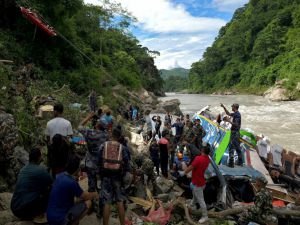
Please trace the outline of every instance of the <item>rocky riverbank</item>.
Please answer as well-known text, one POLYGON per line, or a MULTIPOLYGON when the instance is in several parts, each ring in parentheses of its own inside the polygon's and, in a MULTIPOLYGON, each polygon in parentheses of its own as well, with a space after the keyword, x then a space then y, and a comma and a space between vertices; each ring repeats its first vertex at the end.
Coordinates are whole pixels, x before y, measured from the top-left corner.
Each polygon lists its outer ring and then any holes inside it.
MULTIPOLYGON (((10 210, 10 200, 12 196, 12 192, 17 179, 17 176, 20 170, 28 161, 28 152, 31 146, 22 146, 22 142, 21 138, 24 132, 16 121, 15 114, 4 107, 0 107, 0 134, 1 138, 0 147, 0 225, 22 225, 33 224, 29 222, 21 222, 14 216, 10 210)), ((112 103, 117 102, 117 105, 105 105, 101 96, 98 97, 98 102, 102 109, 115 108, 114 113, 115 119, 127 129, 126 133, 131 141, 130 145, 135 153, 145 152, 148 146, 145 146, 139 134, 129 132, 136 127, 135 123, 129 122, 122 118, 122 111, 128 108, 130 104, 138 107, 141 114, 153 112, 157 112, 164 113, 169 112, 178 115, 182 114, 179 108, 180 102, 177 100, 172 100, 165 103, 159 102, 155 95, 143 89, 138 92, 132 92, 125 89, 121 86, 116 86, 112 88, 112 103)), ((60 96, 66 96, 66 92, 70 92, 68 87, 63 87, 49 96, 35 96, 32 100, 32 111, 39 127, 37 129, 42 131, 46 123, 51 117, 54 101, 62 101, 66 108, 64 117, 71 120, 75 130, 81 118, 88 113, 86 103, 82 102, 73 102, 67 101, 60 96)), ((86 218, 81 224, 99 224, 99 221, 94 214, 86 218)), ((44 143, 42 132, 39 136, 34 136, 34 129, 31 133, 26 133, 30 138, 34 138, 34 143, 44 143)), ((43 146, 43 155, 46 156, 47 148, 43 146)))

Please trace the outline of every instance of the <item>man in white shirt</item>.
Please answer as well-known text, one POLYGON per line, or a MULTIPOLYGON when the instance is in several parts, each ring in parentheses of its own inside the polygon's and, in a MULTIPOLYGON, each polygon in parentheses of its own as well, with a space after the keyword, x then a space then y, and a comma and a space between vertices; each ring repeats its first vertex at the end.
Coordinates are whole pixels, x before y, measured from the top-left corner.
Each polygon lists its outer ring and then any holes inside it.
POLYGON ((71 123, 67 120, 62 117, 63 111, 64 109, 62 104, 60 103, 58 103, 54 105, 54 118, 49 121, 48 122, 46 127, 45 134, 47 138, 47 143, 50 144, 51 144, 53 136, 56 134, 60 134, 65 137, 72 136, 73 132, 71 123))

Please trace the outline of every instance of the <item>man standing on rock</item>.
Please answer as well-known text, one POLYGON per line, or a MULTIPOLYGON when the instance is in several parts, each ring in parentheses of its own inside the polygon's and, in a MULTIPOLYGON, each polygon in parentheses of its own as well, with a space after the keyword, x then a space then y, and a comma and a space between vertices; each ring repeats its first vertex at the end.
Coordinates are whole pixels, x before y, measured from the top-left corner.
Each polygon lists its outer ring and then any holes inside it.
POLYGON ((98 159, 98 152, 100 147, 104 142, 108 140, 109 136, 106 130, 106 126, 105 125, 102 121, 98 120, 94 128, 90 129, 84 126, 93 118, 95 114, 92 111, 86 118, 81 121, 79 125, 78 130, 84 137, 87 143, 87 149, 85 157, 85 167, 88 177, 88 190, 89 192, 93 192, 97 190, 97 179, 98 165, 97 167, 98 159))
POLYGON ((128 151, 125 146, 119 143, 119 140, 121 136, 121 131, 117 128, 113 128, 112 133, 112 141, 107 141, 102 145, 100 146, 99 155, 99 161, 98 165, 100 166, 99 170, 99 174, 101 178, 100 204, 104 206, 103 209, 103 225, 108 225, 111 209, 111 204, 117 204, 117 206, 120 222, 121 225, 125 225, 125 212, 124 203, 123 203, 126 199, 126 195, 122 179, 126 173, 130 171, 128 151))
POLYGON ((204 223, 208 220, 206 204, 204 198, 203 192, 205 188, 206 181, 204 176, 205 172, 209 165, 210 161, 209 156, 208 156, 210 152, 210 148, 207 144, 207 146, 201 148, 201 155, 197 156, 187 169, 184 172, 185 175, 189 174, 190 171, 192 171, 192 179, 191 186, 193 195, 193 199, 192 201, 193 207, 197 202, 200 206, 202 211, 202 217, 199 221, 199 223, 204 223))
POLYGON ((52 143, 52 138, 53 138, 55 134, 59 134, 65 137, 72 136, 73 134, 72 126, 70 122, 62 117, 63 112, 64 108, 62 104, 60 103, 58 103, 54 105, 54 118, 48 122, 46 128, 45 132, 47 139, 47 143, 50 144, 52 143))
POLYGON ((231 106, 232 108, 233 113, 230 113, 222 103, 221 102, 221 106, 224 110, 226 114, 232 117, 232 122, 229 118, 225 117, 224 120, 232 125, 231 128, 231 135, 229 153, 229 161, 228 166, 233 168, 234 166, 234 149, 235 149, 238 155, 238 165, 241 166, 243 165, 243 158, 240 146, 240 135, 241 119, 241 115, 239 111, 238 112, 239 106, 239 104, 235 103, 231 106))

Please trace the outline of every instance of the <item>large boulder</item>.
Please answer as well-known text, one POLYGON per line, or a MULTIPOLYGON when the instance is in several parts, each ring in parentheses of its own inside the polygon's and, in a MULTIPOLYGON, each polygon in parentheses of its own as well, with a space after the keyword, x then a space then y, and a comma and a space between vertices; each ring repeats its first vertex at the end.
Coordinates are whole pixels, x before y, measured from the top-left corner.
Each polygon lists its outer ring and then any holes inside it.
POLYGON ((282 79, 284 80, 280 80, 275 83, 275 86, 274 86, 270 88, 265 92, 263 96, 268 99, 272 101, 286 101, 293 100, 293 96, 291 94, 284 86, 284 83, 289 80, 287 79, 282 79))
POLYGON ((28 163, 29 159, 29 154, 23 147, 17 146, 16 146, 13 151, 13 153, 14 154, 10 155, 8 162, 9 162, 8 166, 6 170, 7 178, 7 182, 10 187, 14 186, 17 180, 17 177, 21 168, 25 166, 28 163))
POLYGON ((12 221, 16 220, 16 218, 12 213, 10 210, 10 204, 12 196, 12 194, 10 193, 4 192, 6 193, 0 193, 0 225, 5 224, 12 221))
POLYGON ((18 141, 18 132, 15 121, 13 115, 6 113, 3 107, 0 107, 0 163, 2 162, 6 162, 8 157, 12 154, 15 146, 17 145, 18 141))
POLYGON ((177 115, 178 116, 183 115, 180 109, 179 104, 180 106, 180 101, 177 99, 173 99, 159 103, 156 110, 153 112, 151 113, 164 113, 168 112, 173 115, 177 115))
POLYGON ((141 101, 142 101, 143 104, 150 104, 150 105, 154 103, 155 101, 156 103, 156 99, 157 99, 153 93, 149 92, 146 90, 142 88, 138 93, 139 96, 141 101))
POLYGON ((264 97, 272 101, 286 101, 291 100, 286 89, 282 87, 276 86, 274 87, 272 87, 269 89, 264 93, 264 97))
POLYGON ((12 193, 6 192, 2 193, 0 193, 0 211, 7 210, 11 209, 10 208, 10 204, 12 197, 12 193))
POLYGON ((174 182, 171 180, 167 179, 163 177, 157 177, 154 184, 155 184, 156 189, 157 193, 157 194, 161 194, 170 193, 170 192, 174 186, 174 182))
POLYGON ((298 82, 296 87, 296 91, 300 92, 300 82, 298 82))

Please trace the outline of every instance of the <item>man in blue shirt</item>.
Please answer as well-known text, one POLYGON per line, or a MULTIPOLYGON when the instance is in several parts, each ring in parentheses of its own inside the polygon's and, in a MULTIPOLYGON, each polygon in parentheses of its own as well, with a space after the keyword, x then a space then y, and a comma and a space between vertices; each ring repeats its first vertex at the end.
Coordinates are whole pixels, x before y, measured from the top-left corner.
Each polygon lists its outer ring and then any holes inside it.
POLYGON ((49 202, 47 212, 48 225, 65 225, 78 224, 81 219, 85 216, 92 204, 90 200, 96 199, 98 196, 98 192, 89 192, 83 191, 76 180, 77 175, 78 176, 80 160, 77 156, 71 156, 66 167, 66 171, 61 173, 57 175, 50 194, 49 202), (82 200, 77 203, 73 202, 75 197, 76 197, 82 200))
POLYGON ((231 128, 231 136, 229 152, 229 161, 228 166, 230 167, 234 167, 234 149, 235 149, 238 155, 238 165, 242 166, 243 164, 243 158, 240 146, 240 133, 239 133, 241 125, 241 115, 239 111, 238 112, 239 106, 240 105, 236 103, 231 106, 232 108, 233 113, 230 113, 222 103, 221 104, 221 108, 222 106, 226 114, 232 117, 232 121, 226 117, 225 121, 230 123, 232 125, 231 128))
POLYGON ((39 148, 35 148, 30 151, 29 157, 29 164, 28 164, 22 168, 19 174, 15 190, 11 202, 11 209, 14 215, 22 219, 32 219, 36 216, 38 216, 45 212, 47 207, 50 188, 52 183, 52 179, 50 175, 45 168, 39 165, 41 161, 41 152, 39 148))

